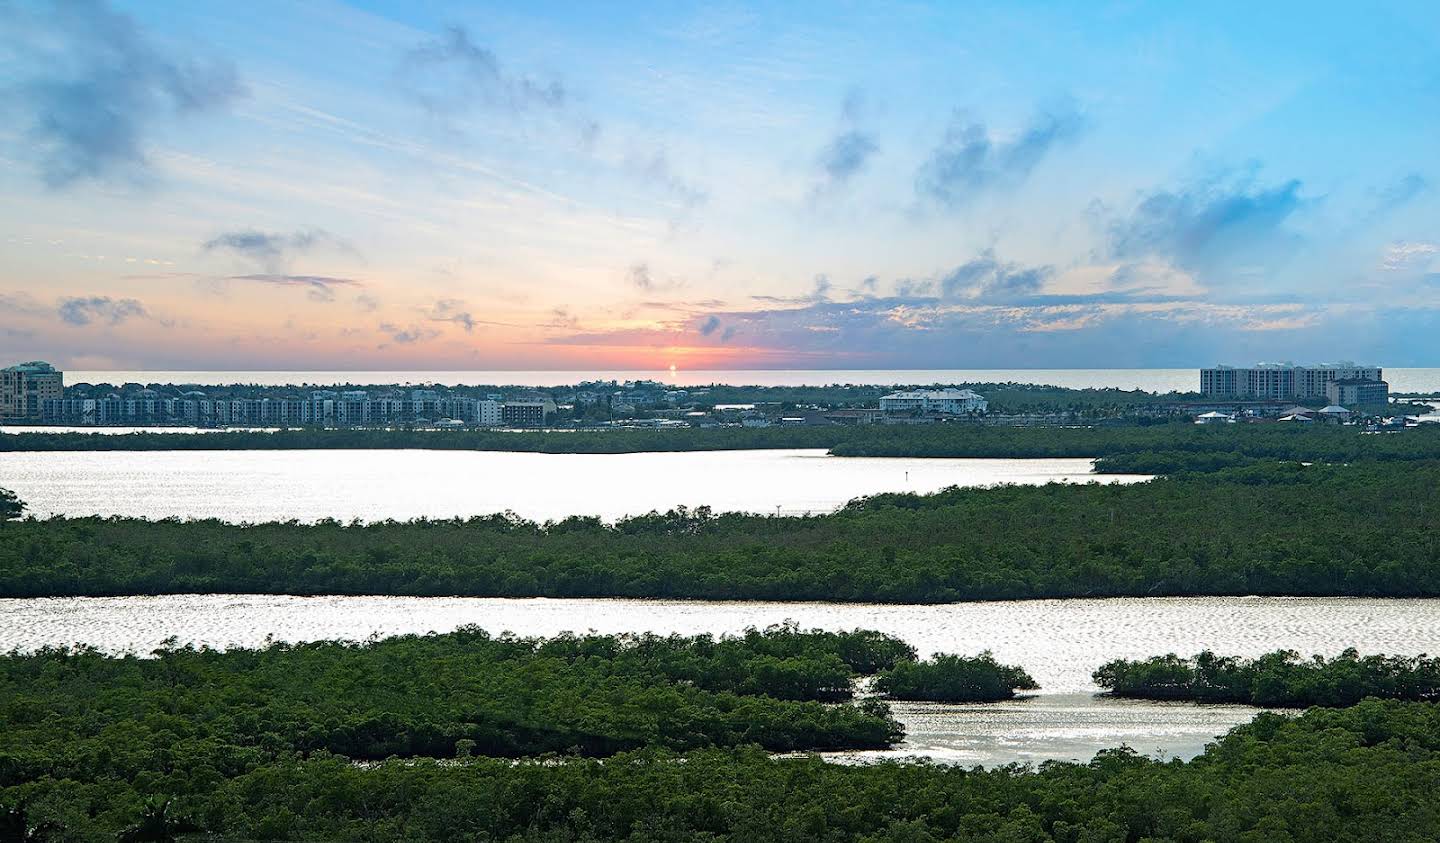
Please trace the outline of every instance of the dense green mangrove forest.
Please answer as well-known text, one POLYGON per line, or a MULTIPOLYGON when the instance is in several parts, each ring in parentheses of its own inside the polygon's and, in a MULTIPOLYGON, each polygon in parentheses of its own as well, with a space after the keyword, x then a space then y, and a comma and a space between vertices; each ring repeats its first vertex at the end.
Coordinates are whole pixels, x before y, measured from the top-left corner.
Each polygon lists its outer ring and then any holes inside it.
POLYGON ((1188 659, 1170 655, 1141 660, 1115 660, 1104 665, 1093 674, 1097 684, 1119 697, 1249 704, 1268 707, 1347 706, 1367 697, 1415 701, 1440 701, 1440 658, 1371 655, 1363 657, 1351 649, 1331 659, 1318 656, 1303 660, 1297 652, 1280 650, 1252 659, 1225 657, 1206 651, 1188 659))
POLYGON ((28 519, 0 524, 0 597, 240 592, 253 593, 685 598, 919 602, 1057 597, 1229 595, 1440 596, 1440 463, 1364 461, 1349 465, 1264 464, 1168 477, 1136 484, 948 489, 932 495, 886 494, 856 501, 832 515, 785 517, 674 510, 608 523, 580 516, 542 525, 503 515, 442 521, 238 525, 215 521, 150 521, 120 518, 28 519))
MULTIPOLYGON (((1341 697, 1295 718, 1263 713, 1188 762, 1151 759, 1122 748, 1099 753, 1092 761, 985 769, 911 762, 846 765, 772 753, 893 746, 903 732, 882 701, 850 702, 857 678, 868 675, 892 698, 1002 700, 1035 684, 1023 669, 980 657, 938 656, 920 663, 907 643, 873 631, 825 632, 782 626, 733 636, 565 635, 547 639, 496 637, 476 628, 355 643, 325 641, 222 651, 167 645, 143 658, 66 647, 0 656, 0 839, 22 841, 305 840, 942 840, 1231 840, 1428 839, 1440 825, 1440 705, 1360 699, 1395 692, 1396 677, 1434 682, 1435 660, 1341 657, 1306 667, 1284 652, 1245 663, 1203 655, 1195 660, 1206 677, 1301 668, 1325 674, 1309 685, 1339 689, 1341 697)), ((1096 676, 1135 666, 1112 662, 1096 676)))
POLYGON ((838 704, 851 699, 853 679, 912 660, 915 652, 902 641, 872 632, 822 633, 783 627, 736 637, 566 636, 543 640, 493 636, 473 627, 442 635, 400 637, 362 643, 322 642, 220 651, 166 646, 147 657, 111 657, 86 648, 57 648, 0 658, 0 783, 12 785, 41 778, 132 777, 144 773, 159 755, 186 771, 246 768, 288 753, 329 752, 360 760, 423 756, 444 758, 470 754, 512 758, 557 753, 598 757, 650 746, 678 750, 755 744, 771 751, 888 747, 903 734, 882 703, 838 704))
POLYGON ((1368 434, 1356 427, 1266 424, 1199 426, 1184 422, 1143 426, 1023 428, 961 424, 635 430, 522 432, 344 429, 302 429, 273 431, 250 431, 104 434, 71 432, 0 434, 0 451, 340 449, 401 449, 480 450, 556 453, 615 453, 794 448, 823 448, 838 456, 889 456, 1003 458, 1110 457, 1129 454, 1208 455, 1229 465, 1242 460, 1294 460, 1316 462, 1429 459, 1440 458, 1440 424, 1388 434, 1368 434))

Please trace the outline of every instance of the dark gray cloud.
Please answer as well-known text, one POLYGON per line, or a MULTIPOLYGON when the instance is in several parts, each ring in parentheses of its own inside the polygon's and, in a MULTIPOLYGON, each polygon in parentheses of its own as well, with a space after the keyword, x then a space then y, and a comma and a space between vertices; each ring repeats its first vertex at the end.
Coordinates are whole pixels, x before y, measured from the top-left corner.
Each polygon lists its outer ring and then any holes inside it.
POLYGON ((363 286, 362 282, 354 279, 325 276, 260 273, 256 274, 228 276, 227 281, 242 281, 303 288, 311 300, 321 302, 329 302, 335 300, 335 288, 363 286))
POLYGON ((534 109, 560 110, 567 106, 571 95, 558 79, 545 82, 507 72, 494 52, 477 44, 464 26, 453 25, 446 28, 440 36, 409 51, 402 59, 399 75, 403 89, 426 109, 439 114, 453 114, 477 108, 502 109, 516 112, 534 109))
POLYGON ((860 124, 863 110, 863 96, 859 90, 851 90, 842 104, 839 128, 817 155, 818 180, 810 193, 812 201, 842 188, 854 177, 863 171, 880 148, 874 134, 865 130, 860 124))
POLYGON ((963 298, 987 300, 1011 300, 1034 296, 1054 273, 1053 266, 1032 267, 998 260, 992 250, 986 249, 973 259, 955 268, 938 279, 938 285, 942 298, 963 298))
POLYGON ((718 316, 712 314, 705 318, 698 327, 699 332, 704 336, 710 336, 721 327, 722 322, 718 316))
POLYGON ((57 309, 58 317, 66 323, 77 326, 85 326, 94 323, 102 323, 115 326, 133 318, 147 318, 149 314, 141 302, 132 298, 112 298, 108 296, 90 296, 86 297, 69 297, 61 299, 57 309))
POLYGON ((1072 105, 1040 115, 1016 137, 1007 140, 994 137, 983 123, 969 120, 959 111, 955 114, 941 141, 917 172, 915 184, 917 194, 923 199, 951 208, 962 206, 977 195, 993 188, 1011 186, 1023 182, 1052 149, 1061 143, 1077 137, 1085 128, 1085 119, 1072 105))
POLYGON ((1289 218, 1304 206, 1300 193, 1301 183, 1296 179, 1272 187, 1255 187, 1246 180, 1234 184, 1210 180, 1171 190, 1159 190, 1144 196, 1129 215, 1109 224, 1110 254, 1121 259, 1157 257, 1214 282, 1240 269, 1268 266, 1291 252, 1300 239, 1285 227, 1289 218))
POLYGON ((51 188, 62 188, 86 180, 144 181, 149 175, 148 138, 169 118, 221 108, 242 94, 242 86, 233 65, 214 57, 195 58, 171 54, 150 41, 129 16, 115 11, 102 0, 53 0, 41 3, 21 3, 0 7, 0 37, 20 60, 25 75, 10 90, 19 105, 42 181, 51 188))

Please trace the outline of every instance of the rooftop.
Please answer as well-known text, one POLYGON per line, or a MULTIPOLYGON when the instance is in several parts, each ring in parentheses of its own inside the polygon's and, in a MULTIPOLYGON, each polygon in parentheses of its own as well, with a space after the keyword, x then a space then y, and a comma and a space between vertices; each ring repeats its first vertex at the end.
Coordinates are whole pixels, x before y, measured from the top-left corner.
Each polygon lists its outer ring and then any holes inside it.
POLYGON ((1249 366, 1243 366, 1239 367, 1227 365, 1218 365, 1210 368, 1218 370, 1250 369, 1338 369, 1361 368, 1380 368, 1372 365, 1357 364, 1352 361, 1345 361, 1311 364, 1299 364, 1288 361, 1281 362, 1262 362, 1249 366))
POLYGON ((983 398, 982 396, 970 389, 963 389, 948 388, 939 390, 924 390, 902 391, 888 394, 882 397, 888 399, 921 399, 938 400, 953 399, 958 400, 983 398))
POLYGON ((23 372, 29 374, 37 374, 56 373, 57 371, 51 364, 41 361, 31 361, 7 367, 4 371, 17 372, 23 372))

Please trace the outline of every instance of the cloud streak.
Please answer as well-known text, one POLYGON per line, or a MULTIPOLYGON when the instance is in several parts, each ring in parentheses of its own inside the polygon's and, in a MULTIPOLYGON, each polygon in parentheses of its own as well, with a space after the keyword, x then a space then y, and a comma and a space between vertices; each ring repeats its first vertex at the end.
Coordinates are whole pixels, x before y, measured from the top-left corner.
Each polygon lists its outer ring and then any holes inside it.
POLYGON ((334 302, 336 289, 363 286, 363 282, 354 279, 312 275, 268 274, 269 273, 228 276, 226 280, 233 281, 253 282, 278 286, 303 288, 311 300, 319 302, 334 302))

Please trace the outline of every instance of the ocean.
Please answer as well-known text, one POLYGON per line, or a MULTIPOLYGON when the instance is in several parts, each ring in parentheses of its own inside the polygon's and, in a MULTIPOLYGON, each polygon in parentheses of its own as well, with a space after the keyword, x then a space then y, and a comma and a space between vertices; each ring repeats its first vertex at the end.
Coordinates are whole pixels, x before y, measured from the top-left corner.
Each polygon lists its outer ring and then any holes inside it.
MULTIPOLYGON (((683 370, 582 371, 570 370, 502 371, 65 371, 66 384, 89 383, 163 383, 204 385, 249 384, 273 386, 300 385, 315 386, 405 384, 524 386, 546 387, 575 384, 583 381, 651 379, 682 388, 712 384, 778 386, 849 384, 903 385, 1009 382, 1052 385, 1069 388, 1101 388, 1140 389, 1159 393, 1196 391, 1199 387, 1199 369, 897 369, 889 370, 683 370)), ((1384 371, 1392 392, 1419 392, 1440 394, 1440 368, 1391 368, 1384 371)))

